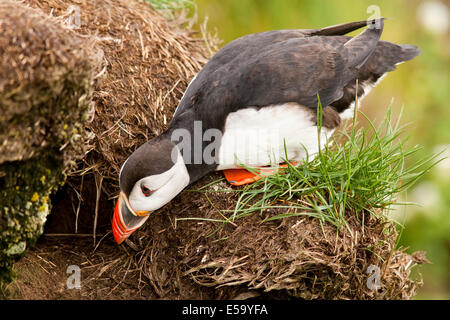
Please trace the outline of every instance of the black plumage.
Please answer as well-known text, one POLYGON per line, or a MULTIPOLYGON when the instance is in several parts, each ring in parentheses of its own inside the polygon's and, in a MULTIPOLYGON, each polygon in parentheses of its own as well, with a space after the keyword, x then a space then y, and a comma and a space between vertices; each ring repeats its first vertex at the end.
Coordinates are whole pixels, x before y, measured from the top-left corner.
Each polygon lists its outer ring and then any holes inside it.
MULTIPOLYGON (((201 119, 204 131, 210 128, 223 129, 228 114, 244 108, 253 107, 261 108, 267 106, 291 102, 295 102, 310 109, 315 115, 319 97, 323 107, 329 107, 327 113, 333 118, 328 121, 324 118, 323 123, 340 123, 336 120, 337 115, 349 107, 355 100, 356 82, 358 81, 358 97, 365 93, 362 84, 373 84, 386 72, 394 70, 396 64, 414 58, 421 51, 412 45, 399 45, 379 40, 384 26, 384 19, 369 21, 360 21, 319 29, 269 31, 245 36, 228 43, 207 63, 188 87, 174 115, 166 135, 179 127, 193 131, 193 121, 201 119), (355 38, 343 35, 367 25, 367 29, 355 38)), ((216 166, 204 164, 202 166, 187 165, 193 180, 197 180, 204 171, 211 171, 216 166)))
POLYGON ((385 73, 394 69, 396 64, 413 58, 421 52, 416 47, 409 45, 398 45, 379 40, 384 22, 381 18, 380 29, 370 28, 355 38, 340 35, 367 25, 366 21, 355 22, 317 30, 280 30, 248 35, 233 41, 222 48, 203 68, 189 87, 179 105, 170 126, 177 127, 179 121, 186 117, 184 113, 193 118, 205 121, 213 127, 221 128, 227 114, 249 106, 260 107, 287 102, 295 102, 315 110, 317 106, 317 94, 323 106, 336 105, 339 112, 348 107, 355 97, 351 91, 357 80, 361 83, 368 80, 374 82, 385 73))

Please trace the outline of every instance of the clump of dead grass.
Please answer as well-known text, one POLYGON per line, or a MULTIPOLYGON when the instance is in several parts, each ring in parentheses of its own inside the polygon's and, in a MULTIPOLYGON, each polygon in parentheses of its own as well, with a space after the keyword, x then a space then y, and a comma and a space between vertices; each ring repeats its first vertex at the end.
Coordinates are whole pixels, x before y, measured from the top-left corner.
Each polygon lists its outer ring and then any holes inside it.
POLYGON ((32 9, 18 2, 9 0, 1 3, 0 14, 0 163, 26 160, 39 155, 50 148, 59 149, 66 165, 83 156, 89 148, 89 133, 84 130, 84 124, 93 113, 92 92, 92 82, 102 58, 102 52, 95 47, 95 40, 82 36, 70 29, 60 25, 57 19, 46 16, 39 10, 32 9))
MULTIPOLYGON (((159 297, 186 296, 186 288, 192 286, 190 280, 201 287, 215 289, 208 292, 210 298, 222 298, 231 299, 244 296, 251 297, 255 296, 310 299, 410 299, 421 284, 421 279, 410 279, 410 272, 415 265, 427 262, 422 253, 407 254, 403 249, 396 248, 398 235, 395 223, 381 220, 365 211, 363 220, 349 214, 347 222, 348 228, 339 229, 312 216, 289 216, 282 219, 269 220, 277 215, 286 213, 286 209, 267 209, 262 212, 246 216, 232 223, 223 223, 223 213, 235 207, 238 194, 231 192, 211 192, 210 193, 186 192, 152 218, 152 223, 147 224, 128 241, 139 254, 138 267, 159 297), (380 287, 376 288, 369 278, 375 270, 379 271, 380 287)), ((194 188, 211 181, 210 177, 198 183, 194 188)))

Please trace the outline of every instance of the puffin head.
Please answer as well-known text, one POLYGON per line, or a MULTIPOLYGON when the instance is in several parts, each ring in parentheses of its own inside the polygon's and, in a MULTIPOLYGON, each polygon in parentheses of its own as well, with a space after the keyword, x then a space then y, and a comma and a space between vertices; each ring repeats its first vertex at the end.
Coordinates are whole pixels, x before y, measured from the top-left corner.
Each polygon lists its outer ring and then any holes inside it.
POLYGON ((118 244, 122 243, 125 239, 145 222, 152 212, 164 206, 178 194, 189 184, 190 178, 182 156, 177 146, 169 140, 158 137, 140 146, 124 163, 121 168, 119 177, 120 193, 114 212, 112 224, 114 238, 118 244))

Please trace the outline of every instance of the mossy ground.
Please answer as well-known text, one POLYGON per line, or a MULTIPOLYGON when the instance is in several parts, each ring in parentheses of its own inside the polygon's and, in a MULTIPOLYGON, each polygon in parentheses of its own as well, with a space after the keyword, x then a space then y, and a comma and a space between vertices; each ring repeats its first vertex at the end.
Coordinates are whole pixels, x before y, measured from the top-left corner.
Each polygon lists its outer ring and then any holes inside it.
POLYGON ((50 194, 64 181, 62 160, 53 157, 51 153, 36 159, 4 163, 0 165, 0 170, 5 174, 0 179, 0 201, 1 205, 0 226, 0 280, 10 280, 12 275, 10 271, 12 263, 24 255, 26 249, 34 245, 37 239, 42 234, 46 218, 51 209, 50 194))

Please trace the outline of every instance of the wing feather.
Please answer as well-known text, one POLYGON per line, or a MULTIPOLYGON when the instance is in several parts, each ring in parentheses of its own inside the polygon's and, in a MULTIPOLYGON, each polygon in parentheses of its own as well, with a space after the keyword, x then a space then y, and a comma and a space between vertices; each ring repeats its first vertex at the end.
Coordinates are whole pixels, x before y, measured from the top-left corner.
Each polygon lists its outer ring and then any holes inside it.
MULTIPOLYGON (((382 31, 382 20, 380 29, 368 29, 359 35, 343 43, 339 40, 340 36, 331 36, 333 28, 339 33, 343 32, 343 26, 329 28, 325 36, 314 35, 314 31, 308 30, 274 31, 246 36, 224 47, 200 72, 187 90, 177 110, 175 119, 187 112, 196 119, 203 120, 213 128, 222 128, 226 114, 247 107, 263 107, 268 105, 295 102, 315 110, 317 106, 318 94, 324 107, 343 97, 344 86, 357 75, 361 66, 368 58, 376 47, 382 31)), ((358 23, 346 29, 361 27, 358 23)), ((174 126, 178 121, 172 121, 170 126, 174 126)))
MULTIPOLYGON (((298 29, 270 31, 247 35, 234 40, 229 43, 219 50, 196 76, 195 80, 205 77, 213 73, 224 65, 228 64, 241 65, 250 57, 263 51, 269 46, 278 43, 291 39, 296 39, 317 36, 333 36, 342 35, 358 29, 365 26, 368 23, 365 21, 359 21, 341 24, 320 29, 298 29)), ((175 112, 174 117, 182 113, 188 109, 192 108, 196 93, 200 87, 199 83, 192 81, 186 90, 181 101, 175 112)))

